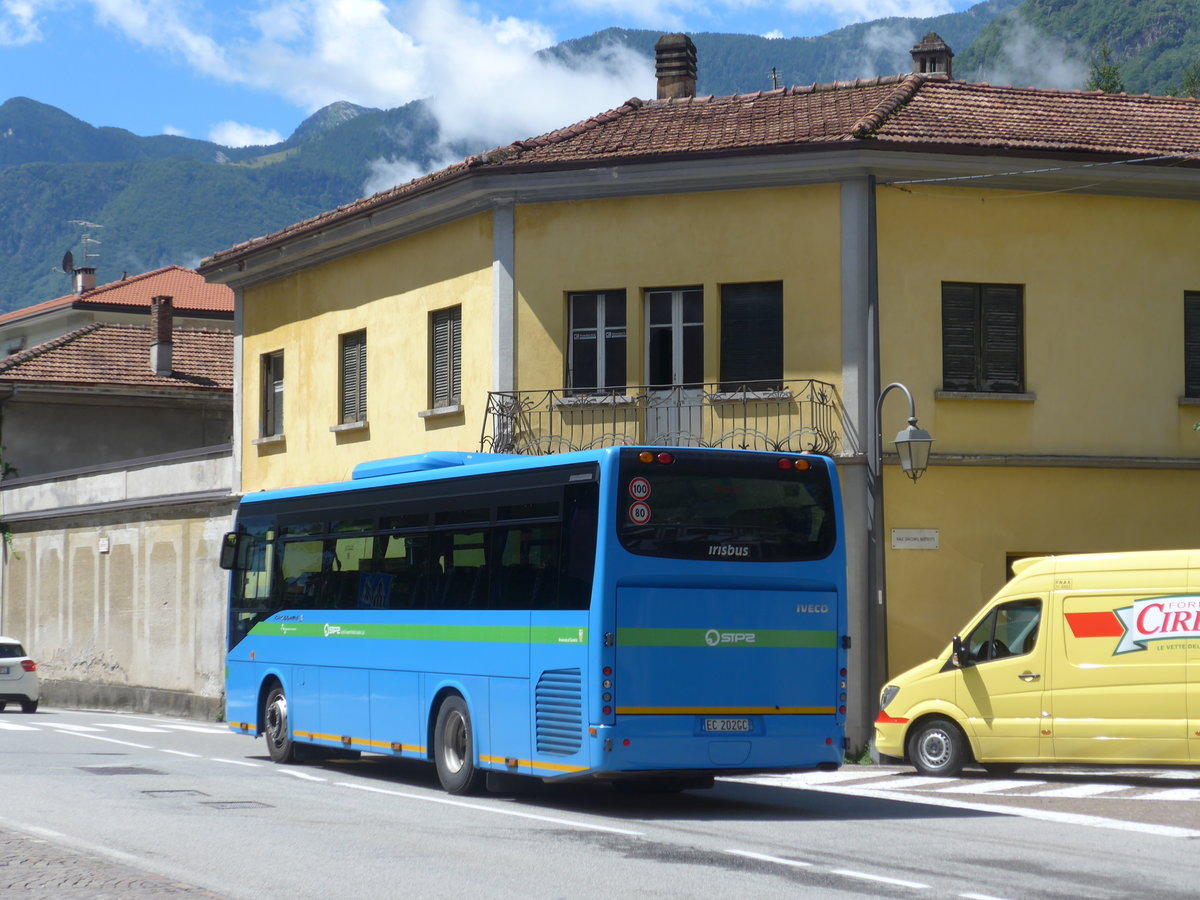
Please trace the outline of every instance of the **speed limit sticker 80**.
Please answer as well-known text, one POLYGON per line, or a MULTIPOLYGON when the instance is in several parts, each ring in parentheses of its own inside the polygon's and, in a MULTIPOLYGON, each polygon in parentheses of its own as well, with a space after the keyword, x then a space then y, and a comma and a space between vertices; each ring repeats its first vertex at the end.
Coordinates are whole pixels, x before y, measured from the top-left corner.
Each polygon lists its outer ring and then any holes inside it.
POLYGON ((651 508, 645 501, 636 501, 630 505, 628 512, 628 516, 631 522, 639 525, 648 523, 651 518, 651 508))

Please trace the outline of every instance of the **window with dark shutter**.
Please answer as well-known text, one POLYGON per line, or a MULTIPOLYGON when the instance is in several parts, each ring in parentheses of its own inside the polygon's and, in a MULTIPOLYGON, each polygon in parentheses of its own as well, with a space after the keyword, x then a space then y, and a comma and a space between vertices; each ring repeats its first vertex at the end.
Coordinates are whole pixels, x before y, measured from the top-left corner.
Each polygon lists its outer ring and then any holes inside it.
POLYGON ((942 283, 943 388, 948 391, 1018 393, 1024 392, 1023 349, 1023 286, 1017 285, 942 283))
POLYGON ((1200 398, 1200 292, 1186 292, 1184 296, 1184 345, 1185 367, 1185 396, 1191 398, 1200 398))
POLYGON ((624 290, 570 293, 568 297, 569 341, 567 386, 570 393, 624 392, 626 385, 626 295, 624 290))
POLYGON ((261 437, 281 436, 283 432, 283 387, 283 351, 275 352, 261 355, 262 392, 261 437))
POLYGON ((431 399, 433 408, 455 405, 461 401, 461 306, 433 312, 431 319, 432 358, 431 371, 431 399))
POLYGON ((783 308, 782 281, 724 285, 721 290, 721 321, 720 378, 722 391, 778 389, 782 387, 783 371, 783 308))
POLYGON ((362 330, 341 335, 340 340, 341 353, 340 420, 342 424, 365 422, 367 414, 367 383, 366 330, 362 330))

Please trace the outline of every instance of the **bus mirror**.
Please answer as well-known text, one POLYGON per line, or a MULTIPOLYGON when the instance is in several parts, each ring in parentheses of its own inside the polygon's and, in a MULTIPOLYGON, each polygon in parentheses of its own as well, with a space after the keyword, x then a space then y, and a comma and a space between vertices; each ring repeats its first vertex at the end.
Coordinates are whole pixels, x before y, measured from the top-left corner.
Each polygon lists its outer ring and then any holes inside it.
POLYGON ((966 648, 960 636, 955 635, 952 640, 952 651, 951 662, 955 667, 962 668, 967 664, 968 657, 966 648))
POLYGON ((233 569, 236 563, 238 547, 238 536, 237 532, 227 532, 223 538, 220 553, 219 562, 220 568, 228 570, 233 569))

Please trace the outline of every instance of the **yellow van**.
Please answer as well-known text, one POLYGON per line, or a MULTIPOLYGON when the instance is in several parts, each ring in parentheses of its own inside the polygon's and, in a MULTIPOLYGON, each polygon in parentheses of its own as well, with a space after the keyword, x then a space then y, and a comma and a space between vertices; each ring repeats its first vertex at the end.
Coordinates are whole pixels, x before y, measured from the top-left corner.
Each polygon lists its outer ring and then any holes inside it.
POLYGON ((1065 762, 1099 764, 1200 764, 1200 549, 1047 557, 1017 561, 1014 576, 939 656, 890 680, 881 693, 874 743, 880 755, 906 758, 921 774, 950 776, 973 760, 991 770, 1006 770, 1023 763, 1065 762))

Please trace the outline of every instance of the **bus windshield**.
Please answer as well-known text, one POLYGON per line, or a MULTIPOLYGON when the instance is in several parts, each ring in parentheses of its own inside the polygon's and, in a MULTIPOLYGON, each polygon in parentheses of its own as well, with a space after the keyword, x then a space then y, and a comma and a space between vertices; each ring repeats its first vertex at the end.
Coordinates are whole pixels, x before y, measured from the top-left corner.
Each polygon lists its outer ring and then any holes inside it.
POLYGON ((799 457, 744 454, 739 457, 681 452, 665 454, 624 450, 621 455, 619 485, 622 513, 617 523, 621 545, 634 554, 682 559, 722 559, 751 562, 784 562, 822 559, 831 553, 837 540, 833 497, 827 469, 799 457))

